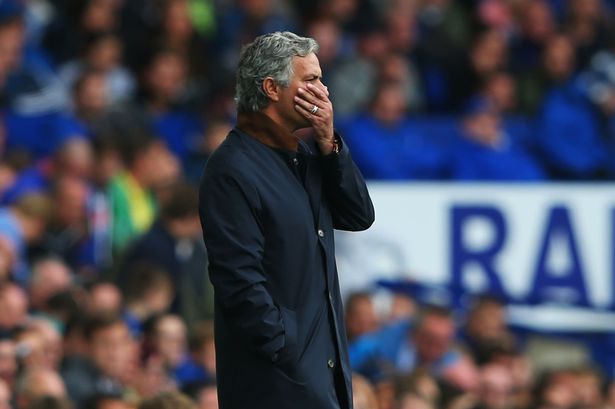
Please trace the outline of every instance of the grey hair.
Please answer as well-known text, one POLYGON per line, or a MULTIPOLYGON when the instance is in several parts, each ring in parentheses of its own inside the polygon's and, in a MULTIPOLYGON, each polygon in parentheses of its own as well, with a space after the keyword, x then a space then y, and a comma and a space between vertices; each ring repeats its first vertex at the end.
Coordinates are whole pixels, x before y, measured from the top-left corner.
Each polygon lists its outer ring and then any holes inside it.
POLYGON ((269 99, 263 89, 263 82, 269 76, 278 84, 283 87, 289 86, 293 70, 293 58, 297 56, 302 57, 318 52, 319 47, 315 39, 302 37, 290 32, 275 32, 257 37, 253 42, 243 47, 240 56, 238 67, 236 90, 236 99, 238 112, 256 112, 261 110, 269 104, 269 99))

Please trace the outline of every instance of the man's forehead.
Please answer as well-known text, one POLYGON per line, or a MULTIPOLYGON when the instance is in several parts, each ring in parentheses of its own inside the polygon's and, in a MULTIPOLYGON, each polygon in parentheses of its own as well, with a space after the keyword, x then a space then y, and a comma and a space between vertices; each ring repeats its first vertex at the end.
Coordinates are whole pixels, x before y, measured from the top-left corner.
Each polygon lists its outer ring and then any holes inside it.
POLYGON ((307 72, 312 71, 316 73, 320 74, 321 70, 320 65, 318 59, 314 53, 311 53, 304 57, 298 56, 293 57, 293 67, 296 72, 302 70, 307 72))

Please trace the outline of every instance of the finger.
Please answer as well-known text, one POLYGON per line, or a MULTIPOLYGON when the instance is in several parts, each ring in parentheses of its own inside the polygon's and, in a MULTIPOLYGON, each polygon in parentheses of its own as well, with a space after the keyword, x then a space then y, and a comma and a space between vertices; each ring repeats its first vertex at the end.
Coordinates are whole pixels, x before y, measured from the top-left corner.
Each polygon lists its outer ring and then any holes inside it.
POLYGON ((307 86, 308 90, 312 93, 319 99, 325 101, 327 100, 327 96, 325 92, 314 84, 308 83, 307 86))
POLYGON ((300 105, 295 105, 295 109, 307 119, 311 121, 312 119, 313 121, 313 116, 309 110, 305 108, 300 105))
POLYGON ((319 107, 321 110, 323 107, 323 101, 318 99, 314 95, 307 91, 302 89, 303 88, 299 88, 298 91, 299 95, 295 97, 295 101, 306 101, 307 103, 306 108, 308 104, 310 108, 315 105, 319 107))

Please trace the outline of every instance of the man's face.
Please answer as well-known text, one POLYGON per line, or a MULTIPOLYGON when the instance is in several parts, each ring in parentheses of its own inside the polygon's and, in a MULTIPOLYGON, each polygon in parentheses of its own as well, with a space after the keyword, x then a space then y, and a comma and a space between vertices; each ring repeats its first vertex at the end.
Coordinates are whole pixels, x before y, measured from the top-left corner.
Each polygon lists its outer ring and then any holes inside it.
POLYGON ((419 358, 421 362, 426 363, 434 362, 442 357, 449 349, 453 340, 454 332, 454 325, 450 318, 432 315, 426 317, 415 334, 414 340, 419 358))
POLYGON ((132 409, 135 407, 120 399, 109 398, 111 399, 107 399, 102 402, 98 404, 98 409, 132 409))
POLYGON ((322 81, 322 73, 318 59, 313 52, 305 57, 294 57, 293 62, 293 70, 288 87, 281 87, 278 94, 279 100, 276 105, 281 118, 295 130, 310 126, 309 121, 295 109, 295 104, 294 97, 298 95, 298 89, 302 88, 307 91, 307 84, 311 83, 319 87, 324 88, 322 81))
POLYGON ((0 381, 0 409, 10 409, 11 407, 10 400, 11 402, 11 394, 10 390, 8 386, 4 381, 0 381))
POLYGON ((14 381, 17 370, 17 365, 15 345, 14 341, 10 340, 4 340, 0 342, 0 380, 4 381, 10 386, 12 386, 14 381))
POLYGON ((375 330, 378 325, 378 319, 371 299, 365 297, 356 301, 351 312, 350 310, 347 317, 347 326, 349 334, 355 337, 375 330))
POLYGON ((186 341, 186 328, 184 323, 178 317, 170 315, 162 319, 157 326, 156 337, 156 346, 166 365, 167 365, 173 368, 179 365, 185 353, 186 341))
POLYGON ((98 330, 95 334, 91 342, 91 357, 95 364, 105 375, 115 379, 122 379, 129 374, 133 366, 135 358, 135 345, 126 326, 119 323, 107 328, 98 330))

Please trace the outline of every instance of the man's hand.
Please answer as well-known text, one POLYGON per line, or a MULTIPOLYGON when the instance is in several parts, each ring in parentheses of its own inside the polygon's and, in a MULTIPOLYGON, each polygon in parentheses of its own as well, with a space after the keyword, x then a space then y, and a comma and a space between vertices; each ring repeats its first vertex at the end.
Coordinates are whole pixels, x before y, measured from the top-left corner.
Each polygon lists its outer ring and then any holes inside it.
POLYGON ((333 116, 333 108, 328 96, 329 94, 327 88, 323 85, 316 85, 308 82, 307 89, 301 88, 298 89, 298 95, 294 97, 295 103, 295 109, 299 112, 311 123, 314 130, 316 140, 323 155, 327 155, 332 152, 334 145, 333 116), (315 113, 312 113, 315 106, 319 109, 315 113))

